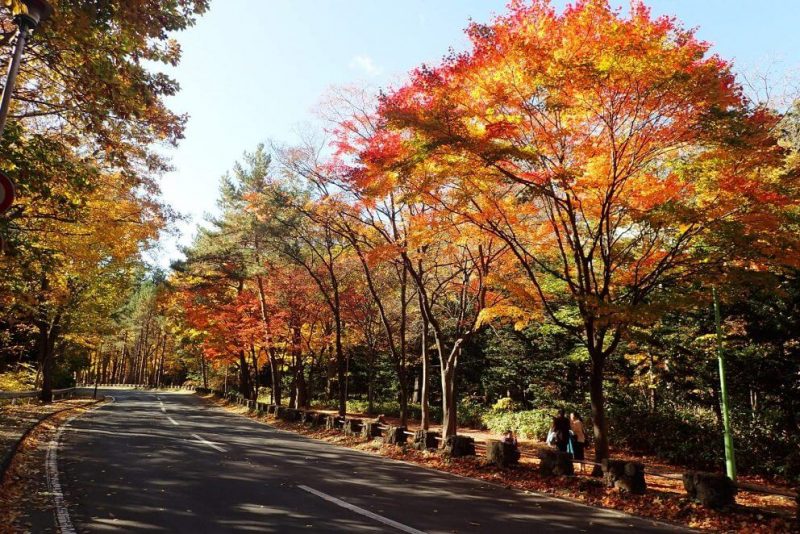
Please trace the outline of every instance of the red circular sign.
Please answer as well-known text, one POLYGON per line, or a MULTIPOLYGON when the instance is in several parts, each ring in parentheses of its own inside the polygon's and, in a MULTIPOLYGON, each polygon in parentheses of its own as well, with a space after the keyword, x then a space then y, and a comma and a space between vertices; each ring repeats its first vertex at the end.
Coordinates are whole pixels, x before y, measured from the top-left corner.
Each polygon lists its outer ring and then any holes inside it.
POLYGON ((0 172, 0 214, 6 212, 11 206, 15 198, 15 187, 13 181, 7 176, 4 173, 0 172))

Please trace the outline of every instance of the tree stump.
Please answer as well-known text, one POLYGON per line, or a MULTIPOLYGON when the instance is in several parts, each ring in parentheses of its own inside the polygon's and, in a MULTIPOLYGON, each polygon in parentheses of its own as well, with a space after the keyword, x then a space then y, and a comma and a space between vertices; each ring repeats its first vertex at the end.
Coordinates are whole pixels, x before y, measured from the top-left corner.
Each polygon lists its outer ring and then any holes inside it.
POLYGON ((347 418, 344 422, 344 429, 345 435, 350 436, 360 436, 362 423, 361 419, 355 419, 347 418))
POLYGON ((268 405, 267 410, 267 414, 270 415, 275 416, 277 410, 277 406, 275 405, 268 405))
POLYGON ((475 447, 474 438, 467 436, 455 435, 447 437, 445 441, 444 452, 452 457, 475 456, 475 447))
POLYGON ((341 421, 338 415, 328 415, 325 421, 325 425, 326 429, 330 430, 341 429, 343 426, 343 421, 341 421))
POLYGON ((318 415, 316 412, 308 411, 303 411, 302 414, 302 423, 306 424, 310 424, 313 425, 316 417, 318 415))
POLYGON ((428 430, 419 429, 414 431, 413 448, 421 451, 438 448, 440 440, 436 439, 441 437, 441 433, 428 430))
POLYGON ((519 450, 514 445, 495 440, 488 440, 486 446, 486 455, 489 462, 493 463, 499 467, 504 468, 518 464, 521 455, 519 450))
POLYGON ((407 440, 407 433, 406 435, 407 428, 403 426, 389 426, 384 436, 384 443, 388 444, 397 445, 405 444, 407 440))
POLYGON ((570 476, 574 474, 574 467, 570 453, 560 451, 553 449, 541 450, 538 455, 540 462, 540 473, 546 476, 570 476))
POLYGON ((706 507, 716 509, 731 507, 735 505, 735 496, 737 492, 737 488, 734 482, 725 475, 713 473, 695 472, 688 472, 683 475, 683 483, 689 497, 706 507))
POLYGON ((380 424, 376 421, 364 422, 362 427, 361 434, 363 438, 370 440, 376 437, 381 437, 381 429, 380 424))
POLYGON ((603 459, 601 464, 605 481, 608 487, 612 488, 616 488, 622 491, 640 495, 645 493, 646 489, 646 484, 643 464, 636 462, 628 462, 619 460, 603 459))
POLYGON ((311 425, 317 427, 326 425, 326 421, 328 416, 324 413, 318 413, 314 412, 312 418, 311 425))

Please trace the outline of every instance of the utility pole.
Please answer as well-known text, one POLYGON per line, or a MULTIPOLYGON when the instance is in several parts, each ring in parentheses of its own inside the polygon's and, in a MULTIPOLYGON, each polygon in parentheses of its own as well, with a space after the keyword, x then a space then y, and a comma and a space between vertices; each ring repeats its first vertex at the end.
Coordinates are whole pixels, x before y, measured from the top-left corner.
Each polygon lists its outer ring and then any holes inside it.
POLYGON ((731 430, 728 398, 722 337, 721 318, 720 310, 716 287, 712 287, 713 302, 716 331, 716 349, 719 367, 720 388, 724 433, 724 439, 726 470, 727 475, 731 480, 735 482, 737 477, 734 446, 731 430))

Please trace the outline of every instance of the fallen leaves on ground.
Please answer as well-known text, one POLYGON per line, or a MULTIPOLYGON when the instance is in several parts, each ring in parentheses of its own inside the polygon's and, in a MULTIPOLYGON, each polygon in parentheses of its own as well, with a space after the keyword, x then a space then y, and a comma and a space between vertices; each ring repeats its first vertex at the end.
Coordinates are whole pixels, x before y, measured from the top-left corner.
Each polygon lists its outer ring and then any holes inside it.
POLYGON ((23 405, 11 407, 15 410, 3 410, 6 421, 11 420, 11 412, 31 414, 36 411, 40 416, 52 413, 56 413, 40 423, 28 435, 18 449, 0 484, 0 532, 31 532, 31 527, 28 521, 28 515, 37 511, 47 511, 52 509, 52 502, 46 486, 45 464, 46 446, 53 438, 57 430, 70 417, 91 407, 98 402, 91 400, 71 400, 45 405, 23 405))

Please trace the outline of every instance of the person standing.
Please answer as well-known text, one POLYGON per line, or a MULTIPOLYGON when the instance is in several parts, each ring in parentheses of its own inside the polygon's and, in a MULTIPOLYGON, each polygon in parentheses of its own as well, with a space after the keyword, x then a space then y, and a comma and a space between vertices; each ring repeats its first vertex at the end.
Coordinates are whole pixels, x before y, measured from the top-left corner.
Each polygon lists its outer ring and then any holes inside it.
POLYGON ((557 416, 553 420, 552 429, 555 433, 555 444, 559 451, 566 452, 569 444, 571 425, 569 420, 565 415, 565 410, 560 409, 557 416))
MULTIPOLYGON (((582 461, 586 458, 584 454, 585 448, 585 430, 582 418, 577 412, 572 412, 570 415, 571 428, 574 436, 573 447, 573 459, 582 461)), ((584 469, 584 465, 582 462, 580 465, 581 473, 584 469)))

